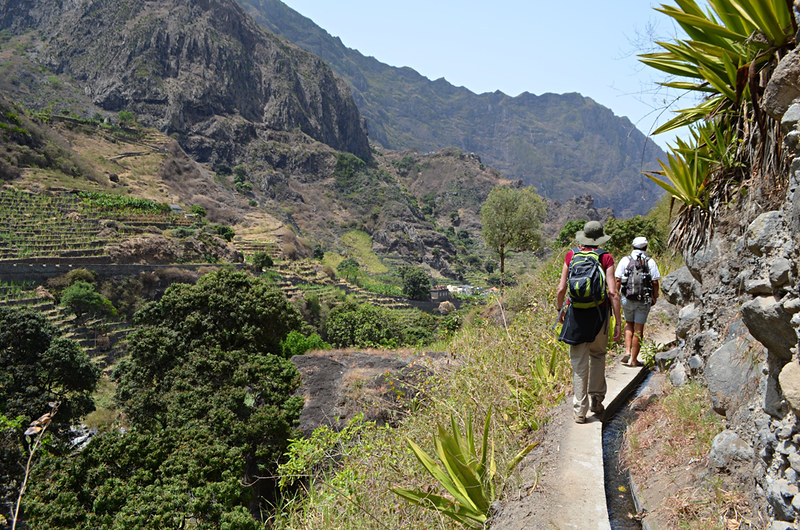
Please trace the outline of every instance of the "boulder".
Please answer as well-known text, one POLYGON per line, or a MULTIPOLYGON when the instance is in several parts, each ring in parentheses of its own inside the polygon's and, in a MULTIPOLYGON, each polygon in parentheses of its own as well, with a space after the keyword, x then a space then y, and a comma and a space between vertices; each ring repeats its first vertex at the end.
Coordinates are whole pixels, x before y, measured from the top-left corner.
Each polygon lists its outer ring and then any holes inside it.
POLYGON ((791 270, 791 263, 788 259, 780 257, 774 260, 770 267, 769 274, 769 279, 772 286, 776 288, 782 287, 790 282, 791 270))
POLYGON ((701 285, 694 279, 686 266, 684 266, 679 269, 663 277, 660 283, 661 290, 666 300, 671 304, 679 306, 684 306, 699 298, 702 293, 701 285))
POLYGON ((781 59, 771 77, 765 89, 762 101, 762 106, 774 119, 781 120, 796 98, 800 97, 800 50, 795 49, 781 59))
POLYGON ((713 407, 716 412, 722 415, 728 415, 737 409, 748 394, 747 389, 754 390, 758 387, 759 372, 757 364, 753 362, 754 356, 752 339, 744 338, 736 338, 726 342, 709 357, 705 370, 705 375, 713 407))
POLYGON ((786 364, 780 372, 779 379, 779 384, 785 400, 794 411, 800 412, 800 364, 793 361, 786 364))
POLYGON ((780 302, 769 296, 760 296, 742 305, 741 310, 742 319, 752 335, 768 349, 771 354, 786 361, 790 360, 792 356, 791 348, 797 345, 797 335, 791 324, 791 315, 786 312, 780 302))
POLYGON ((719 469, 728 468, 734 461, 750 461, 753 457, 753 449, 737 435, 733 430, 727 429, 716 436, 712 442, 712 446, 709 455, 709 463, 719 469))
POLYGON ((678 314, 678 322, 676 326, 676 334, 678 338, 685 339, 689 331, 700 319, 700 309, 694 304, 690 304, 690 305, 683 307, 678 314))
POLYGON ((720 261, 720 242, 718 238, 715 238, 704 247, 693 253, 689 253, 684 256, 687 267, 692 277, 702 284, 703 282, 703 271, 709 269, 718 270, 720 261))
POLYGON ((746 234, 747 247, 754 255, 761 256, 779 244, 775 241, 776 235, 780 233, 782 222, 782 214, 778 211, 769 211, 760 215, 748 226, 746 234))

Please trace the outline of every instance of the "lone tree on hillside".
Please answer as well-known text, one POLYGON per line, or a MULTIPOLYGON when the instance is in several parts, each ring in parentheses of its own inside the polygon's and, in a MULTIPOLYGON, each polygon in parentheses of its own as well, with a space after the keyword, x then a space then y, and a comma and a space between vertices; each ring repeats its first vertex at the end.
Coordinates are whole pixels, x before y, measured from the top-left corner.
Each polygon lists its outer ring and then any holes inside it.
POLYGON ((526 251, 536 249, 541 244, 541 223, 545 213, 545 206, 543 201, 532 187, 518 189, 505 186, 499 186, 492 189, 482 207, 480 214, 482 225, 482 235, 486 245, 498 254, 500 261, 500 274, 502 287, 505 268, 505 256, 510 251, 526 251))
POLYGON ((404 295, 413 300, 430 300, 430 279, 423 268, 411 266, 402 266, 399 271, 402 281, 402 290, 404 295))

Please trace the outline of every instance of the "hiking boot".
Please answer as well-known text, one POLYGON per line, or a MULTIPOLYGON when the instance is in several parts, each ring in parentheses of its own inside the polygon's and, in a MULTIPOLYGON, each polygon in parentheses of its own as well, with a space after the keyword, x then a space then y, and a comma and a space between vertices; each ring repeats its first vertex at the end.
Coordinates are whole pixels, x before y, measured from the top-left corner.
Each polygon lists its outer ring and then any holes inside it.
POLYGON ((586 423, 586 416, 584 415, 580 415, 576 413, 573 413, 575 423, 582 424, 586 423))
POLYGON ((590 411, 595 414, 600 415, 604 413, 605 409, 603 405, 601 400, 596 397, 591 397, 590 411))

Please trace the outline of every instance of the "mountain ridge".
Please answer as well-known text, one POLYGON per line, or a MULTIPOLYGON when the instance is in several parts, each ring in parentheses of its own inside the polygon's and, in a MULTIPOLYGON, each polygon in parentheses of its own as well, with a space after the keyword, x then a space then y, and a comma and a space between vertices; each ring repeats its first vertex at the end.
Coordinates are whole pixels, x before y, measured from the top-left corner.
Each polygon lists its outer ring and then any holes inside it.
POLYGON ((338 37, 333 37, 309 19, 277 0, 237 0, 259 24, 319 56, 350 84, 354 99, 366 121, 371 140, 389 149, 431 151, 453 146, 468 152, 476 152, 488 164, 498 169, 509 179, 521 179, 547 197, 563 201, 587 193, 592 194, 600 207, 612 206, 620 218, 645 213, 661 195, 661 189, 640 174, 644 170, 658 169, 656 158, 666 159, 663 151, 644 136, 627 118, 615 116, 611 110, 578 93, 536 95, 525 92, 513 98, 499 91, 476 94, 463 87, 456 87, 442 78, 431 81, 409 67, 393 67, 346 47, 338 37))

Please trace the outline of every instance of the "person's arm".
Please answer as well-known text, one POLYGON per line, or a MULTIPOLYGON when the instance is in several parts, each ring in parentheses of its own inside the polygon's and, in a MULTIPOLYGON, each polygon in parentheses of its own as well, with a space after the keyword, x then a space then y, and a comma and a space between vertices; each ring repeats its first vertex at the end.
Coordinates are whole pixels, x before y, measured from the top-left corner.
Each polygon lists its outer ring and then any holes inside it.
POLYGON ((562 271, 557 292, 557 298, 556 302, 557 308, 560 311, 563 307, 565 301, 567 289, 568 266, 565 262, 562 267, 562 271))
POLYGON ((607 292, 611 304, 615 322, 613 337, 614 341, 620 340, 621 336, 621 317, 620 300, 618 286, 618 279, 614 278, 614 269, 613 265, 607 268, 606 273, 607 292))
POLYGON ((652 281, 653 287, 653 294, 652 298, 651 305, 655 305, 656 302, 658 298, 659 290, 659 280, 654 280, 652 281))

